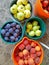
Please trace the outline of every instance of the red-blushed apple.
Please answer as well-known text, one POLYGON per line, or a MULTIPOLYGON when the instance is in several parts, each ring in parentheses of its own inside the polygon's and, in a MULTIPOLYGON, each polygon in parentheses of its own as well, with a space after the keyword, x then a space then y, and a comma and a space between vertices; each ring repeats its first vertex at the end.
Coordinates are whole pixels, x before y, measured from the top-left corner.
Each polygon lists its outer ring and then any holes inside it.
POLYGON ((31 49, 31 45, 29 43, 26 47, 27 50, 29 51, 31 49))
POLYGON ((36 43, 34 42, 32 42, 31 45, 31 47, 34 47, 32 48, 36 47, 36 43))
POLYGON ((40 57, 42 53, 41 51, 37 52, 36 51, 36 55, 40 57))
POLYGON ((23 53, 21 52, 19 52, 19 57, 22 58, 23 57, 23 53))
POLYGON ((35 64, 39 64, 40 62, 40 58, 38 57, 36 58, 35 59, 35 64))
POLYGON ((33 53, 37 53, 36 52, 35 48, 31 48, 30 53, 35 54, 33 53))
POLYGON ((23 50, 25 48, 24 44, 20 44, 22 45, 19 45, 19 50, 23 50))
POLYGON ((24 40, 23 44, 26 46, 29 42, 28 40, 24 40))
POLYGON ((20 65, 24 65, 24 60, 22 59, 20 59, 18 63, 20 65))

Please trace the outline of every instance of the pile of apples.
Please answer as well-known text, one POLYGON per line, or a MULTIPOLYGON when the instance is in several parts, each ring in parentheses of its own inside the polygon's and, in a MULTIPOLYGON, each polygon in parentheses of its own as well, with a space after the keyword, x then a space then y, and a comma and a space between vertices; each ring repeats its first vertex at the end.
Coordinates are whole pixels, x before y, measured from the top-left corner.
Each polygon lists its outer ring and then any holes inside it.
POLYGON ((41 0, 42 6, 45 12, 48 13, 49 13, 49 0, 41 0))
POLYGON ((39 45, 33 41, 34 42, 31 42, 26 39, 19 45, 18 46, 15 56, 16 54, 15 58, 16 56, 16 61, 17 61, 19 65, 38 65, 40 62, 40 58, 42 54, 42 53, 41 49, 39 45))
POLYGON ((26 26, 26 31, 28 35, 29 33, 29 36, 41 36, 42 31, 40 30, 40 26, 38 22, 39 21, 34 21, 32 22, 28 22, 26 26))
POLYGON ((17 0, 16 4, 13 4, 10 9, 10 12, 13 14, 14 18, 15 18, 21 21, 25 19, 26 18, 30 18, 31 14, 31 6, 29 2, 27 1, 29 0, 17 0))

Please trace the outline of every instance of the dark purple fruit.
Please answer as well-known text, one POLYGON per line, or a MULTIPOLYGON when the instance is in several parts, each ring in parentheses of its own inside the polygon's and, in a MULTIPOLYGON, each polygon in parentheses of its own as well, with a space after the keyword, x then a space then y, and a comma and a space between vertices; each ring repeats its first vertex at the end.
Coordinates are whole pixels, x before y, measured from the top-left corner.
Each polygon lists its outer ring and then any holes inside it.
POLYGON ((7 42, 9 39, 8 37, 4 37, 4 38, 7 42))
POLYGON ((3 35, 6 33, 5 29, 2 29, 1 32, 2 36, 3 35))
POLYGON ((14 22, 10 24, 12 25, 10 26, 15 27, 16 25, 16 23, 14 22))
POLYGON ((9 33, 13 33, 13 29, 11 27, 9 30, 9 33))
POLYGON ((8 31, 5 35, 5 36, 9 36, 10 35, 8 31))
POLYGON ((19 29, 20 29, 20 25, 16 25, 16 28, 19 29))
POLYGON ((18 40, 18 38, 16 38, 15 41, 16 43, 18 40))
POLYGON ((15 32, 18 33, 19 33, 19 29, 16 29, 15 32))
POLYGON ((16 33, 13 34, 15 38, 16 37, 19 35, 16 33))
POLYGON ((10 24, 7 24, 5 27, 5 29, 9 29, 11 27, 10 24))
POLYGON ((13 36, 11 36, 10 39, 11 41, 15 41, 15 37, 13 36))

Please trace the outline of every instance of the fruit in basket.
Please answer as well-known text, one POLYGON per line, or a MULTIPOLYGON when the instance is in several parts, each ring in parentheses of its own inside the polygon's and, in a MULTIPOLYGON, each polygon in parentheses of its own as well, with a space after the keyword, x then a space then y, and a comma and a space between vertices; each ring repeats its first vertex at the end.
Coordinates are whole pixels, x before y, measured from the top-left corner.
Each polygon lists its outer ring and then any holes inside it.
POLYGON ((33 21, 32 24, 33 26, 37 26, 38 24, 38 22, 37 21, 33 21))
POLYGON ((40 3, 42 3, 42 6, 45 12, 48 13, 49 13, 49 8, 48 10, 49 5, 49 1, 48 0, 44 0, 40 3))
POLYGON ((19 57, 22 58, 23 57, 23 53, 21 52, 19 52, 19 57))
POLYGON ((25 18, 30 18, 31 14, 30 10, 25 10, 24 13, 25 18))
POLYGON ((25 56, 29 54, 27 53, 29 53, 27 49, 25 49, 23 51, 23 55, 25 56))
POLYGON ((26 5, 28 2, 28 0, 21 0, 24 5, 26 5))
POLYGON ((28 30, 31 30, 32 28, 32 24, 31 23, 27 23, 27 26, 26 26, 28 30))
POLYGON ((25 7, 26 10, 31 10, 31 5, 28 3, 25 7))
POLYGON ((26 49, 29 50, 31 49, 31 45, 27 44, 29 45, 26 45, 26 49))
POLYGON ((28 60, 24 60, 24 63, 27 65, 28 64, 28 60))
POLYGON ((37 57, 36 53, 32 54, 31 52, 30 57, 34 59, 37 57))
POLYGON ((28 59, 28 64, 31 65, 35 64, 34 63, 34 60, 31 58, 28 59))
POLYGON ((34 26, 33 29, 33 31, 39 30, 40 28, 40 26, 34 26))
POLYGON ((43 7, 47 7, 48 5, 48 0, 44 0, 43 3, 43 7))
POLYGON ((36 43, 32 42, 31 45, 31 47, 34 47, 32 48, 36 47, 36 43))
POLYGON ((28 40, 25 40, 23 43, 25 46, 28 45, 29 41, 28 43, 28 40))
POLYGON ((17 9, 19 13, 20 12, 24 12, 24 10, 25 10, 23 5, 19 5, 17 9))
POLYGON ((24 20, 24 13, 20 12, 18 13, 17 14, 17 19, 21 21, 22 20, 24 20))
POLYGON ((4 36, 6 32, 5 29, 2 29, 1 32, 2 35, 4 36))
POLYGON ((40 51, 41 50, 39 46, 36 46, 35 49, 36 51, 40 51))
POLYGON ((18 63, 20 65, 24 65, 24 62, 21 58, 18 63))
POLYGON ((33 53, 31 54, 35 53, 36 53, 36 52, 35 48, 31 48, 30 53, 33 53))
POLYGON ((16 2, 17 6, 18 6, 22 4, 21 0, 19 0, 16 2))
POLYGON ((42 31, 41 30, 37 30, 35 33, 36 36, 41 36, 42 31))
POLYGON ((23 50, 25 48, 24 44, 21 44, 19 47, 20 50, 23 50))
POLYGON ((39 57, 40 57, 42 53, 43 52, 39 51, 35 53, 37 54, 36 55, 39 57))
POLYGON ((26 29, 26 32, 29 33, 30 31, 30 29, 26 29))
POLYGON ((38 56, 35 60, 35 64, 39 64, 40 62, 40 58, 38 56))
POLYGON ((12 15, 15 17, 13 18, 17 18, 17 14, 12 15))
POLYGON ((29 34, 29 36, 34 36, 35 34, 35 32, 34 31, 30 31, 29 34))
POLYGON ((16 14, 17 12, 17 5, 15 4, 10 8, 10 12, 13 14, 16 14))

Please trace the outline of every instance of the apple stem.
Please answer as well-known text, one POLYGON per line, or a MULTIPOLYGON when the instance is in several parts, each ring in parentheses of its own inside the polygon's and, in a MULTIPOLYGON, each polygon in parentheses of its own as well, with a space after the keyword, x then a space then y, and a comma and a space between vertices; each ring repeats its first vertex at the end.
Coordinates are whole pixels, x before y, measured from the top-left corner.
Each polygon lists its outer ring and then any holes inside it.
POLYGON ((49 47, 43 43, 41 41, 40 43, 41 45, 45 47, 45 48, 49 50, 49 47))

